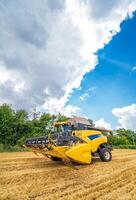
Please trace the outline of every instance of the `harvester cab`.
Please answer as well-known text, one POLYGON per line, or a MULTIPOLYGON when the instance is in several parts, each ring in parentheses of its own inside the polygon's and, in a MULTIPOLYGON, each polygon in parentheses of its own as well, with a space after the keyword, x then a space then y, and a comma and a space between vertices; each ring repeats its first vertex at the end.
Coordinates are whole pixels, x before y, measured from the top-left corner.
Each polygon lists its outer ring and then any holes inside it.
POLYGON ((97 156, 99 156, 102 161, 110 161, 112 157, 111 151, 112 149, 111 145, 109 145, 107 138, 108 137, 103 134, 103 132, 111 132, 110 130, 100 129, 92 127, 92 126, 89 121, 83 118, 76 117, 63 122, 54 122, 53 125, 53 131, 47 136, 45 136, 37 138, 29 139, 27 140, 25 145, 27 148, 31 148, 34 152, 39 153, 41 153, 54 161, 57 161, 62 160, 84 164, 88 164, 92 162, 92 157, 97 156))

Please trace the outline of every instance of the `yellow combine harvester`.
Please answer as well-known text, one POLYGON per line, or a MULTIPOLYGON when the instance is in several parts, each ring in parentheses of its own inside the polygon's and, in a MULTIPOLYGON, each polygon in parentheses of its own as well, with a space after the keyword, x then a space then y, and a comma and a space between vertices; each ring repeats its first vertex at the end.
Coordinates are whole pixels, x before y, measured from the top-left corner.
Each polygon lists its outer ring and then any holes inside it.
POLYGON ((112 148, 109 144, 105 135, 103 135, 103 132, 110 132, 112 131, 99 129, 92 127, 88 120, 87 120, 83 118, 74 118, 64 122, 55 122, 53 128, 54 126, 54 130, 52 135, 51 133, 50 135, 37 138, 29 139, 26 142, 25 146, 28 148, 32 148, 32 150, 36 153, 41 153, 54 161, 58 161, 61 160, 65 162, 66 161, 67 161, 84 164, 90 164, 92 160, 92 157, 97 156, 99 156, 101 160, 106 162, 111 160, 112 158, 111 152, 112 148))

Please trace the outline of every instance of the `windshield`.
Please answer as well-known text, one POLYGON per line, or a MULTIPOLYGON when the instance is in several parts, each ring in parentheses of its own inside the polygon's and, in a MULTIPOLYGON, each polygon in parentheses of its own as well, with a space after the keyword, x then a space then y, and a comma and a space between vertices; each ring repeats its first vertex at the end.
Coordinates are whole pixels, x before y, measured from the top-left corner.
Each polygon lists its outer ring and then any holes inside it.
POLYGON ((54 127, 54 131, 59 132, 71 132, 72 130, 71 126, 66 124, 62 124, 64 125, 61 125, 54 127))
POLYGON ((65 125, 67 124, 60 126, 62 127, 62 131, 66 132, 65 131, 71 132, 72 130, 72 129, 70 125, 65 125))

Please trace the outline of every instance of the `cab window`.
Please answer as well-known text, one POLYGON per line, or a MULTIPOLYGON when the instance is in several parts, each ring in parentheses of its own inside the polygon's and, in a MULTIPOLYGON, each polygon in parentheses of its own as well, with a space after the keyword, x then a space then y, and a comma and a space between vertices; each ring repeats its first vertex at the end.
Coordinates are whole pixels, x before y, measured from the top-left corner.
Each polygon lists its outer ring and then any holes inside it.
POLYGON ((88 137, 90 140, 94 140, 94 139, 104 136, 101 134, 96 134, 92 135, 88 136, 88 137))

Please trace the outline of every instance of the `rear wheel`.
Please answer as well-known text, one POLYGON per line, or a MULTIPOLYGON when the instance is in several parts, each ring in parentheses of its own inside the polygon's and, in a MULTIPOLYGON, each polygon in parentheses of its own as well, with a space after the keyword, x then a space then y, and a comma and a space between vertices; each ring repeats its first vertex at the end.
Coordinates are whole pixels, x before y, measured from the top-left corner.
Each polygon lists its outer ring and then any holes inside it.
POLYGON ((61 158, 51 156, 51 158, 50 156, 51 160, 56 161, 61 161, 61 158))
POLYGON ((106 148, 103 148, 99 150, 99 155, 101 160, 105 162, 111 161, 112 157, 111 151, 110 150, 106 148))

